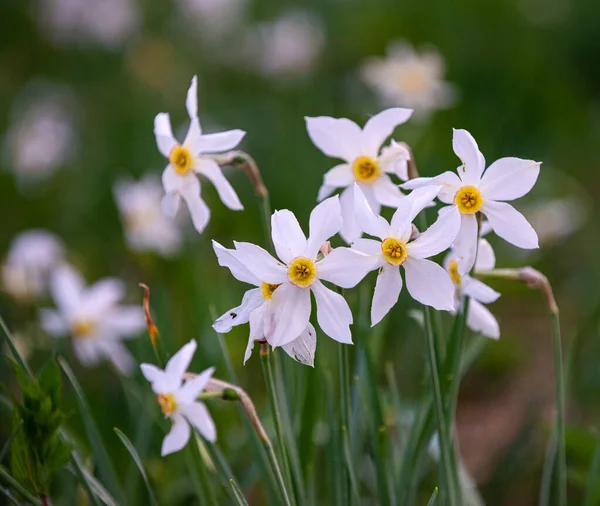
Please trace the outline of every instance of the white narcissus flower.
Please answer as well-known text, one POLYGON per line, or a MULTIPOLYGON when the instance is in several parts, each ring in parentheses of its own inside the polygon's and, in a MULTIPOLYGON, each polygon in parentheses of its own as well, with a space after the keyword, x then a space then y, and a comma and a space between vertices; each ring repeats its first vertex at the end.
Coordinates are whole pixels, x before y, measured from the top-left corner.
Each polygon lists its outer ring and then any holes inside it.
POLYGON ((213 183, 222 202, 232 210, 242 210, 243 207, 234 189, 224 176, 220 167, 211 155, 228 151, 237 146, 245 134, 243 130, 233 130, 219 133, 203 135, 198 117, 197 92, 197 79, 194 75, 187 95, 186 106, 191 122, 190 127, 183 143, 179 144, 173 135, 168 113, 160 113, 155 117, 154 130, 159 151, 169 159, 169 164, 163 172, 162 179, 165 192, 162 202, 163 212, 170 217, 174 217, 178 209, 181 197, 186 201, 195 229, 201 234, 209 221, 210 211, 200 195, 201 186, 197 174, 206 177, 213 183))
MULTIPOLYGON (((486 169, 484 156, 479 150, 476 142, 468 131, 454 129, 453 149, 463 163, 457 170, 458 175, 449 171, 435 177, 414 179, 400 186, 407 189, 413 189, 431 185, 442 187, 437 198, 461 212, 461 227, 455 246, 461 257, 474 259, 477 242, 477 212, 484 214, 495 233, 507 241, 523 249, 533 249, 538 247, 538 238, 536 232, 522 214, 505 201, 510 201, 526 195, 534 185, 539 174, 541 162, 510 157, 498 159, 486 169)), ((448 208, 441 208, 440 213, 446 212, 448 208)))
MULTIPOLYGON (((445 259, 444 264, 455 286, 456 294, 456 312, 461 304, 462 296, 470 296, 466 325, 473 331, 493 339, 497 339, 501 336, 497 320, 484 305, 494 302, 499 298, 500 294, 482 282, 470 276, 470 272, 473 264, 468 258, 463 257, 455 250, 451 250, 445 259)), ((495 266, 495 253, 487 240, 480 238, 477 253, 477 258, 474 271, 492 270, 495 266)))
POLYGON ((136 305, 120 305, 119 301, 125 296, 125 288, 123 282, 114 278, 105 278, 88 287, 79 273, 70 266, 64 265, 53 271, 50 282, 50 291, 58 310, 41 309, 41 324, 44 330, 54 337, 72 336, 75 353, 80 361, 86 365, 94 365, 104 358, 108 359, 123 375, 133 372, 134 359, 120 340, 137 336, 146 326, 142 308, 136 305))
POLYGON ((345 188, 340 195, 343 225, 339 233, 348 244, 360 237, 360 229, 355 221, 353 187, 357 183, 367 199, 372 210, 378 214, 382 206, 397 208, 403 196, 399 188, 390 178, 390 173, 405 181, 407 177, 407 162, 410 157, 409 151, 400 144, 394 143, 381 151, 381 146, 397 126, 407 121, 413 112, 409 109, 393 108, 384 111, 370 118, 362 129, 354 122, 345 118, 317 117, 305 118, 309 136, 313 142, 325 155, 345 161, 326 172, 324 182, 319 191, 318 200, 326 198, 337 188, 345 188))
POLYGON ((454 287, 448 273, 436 263, 427 259, 449 248, 455 239, 460 227, 460 217, 458 212, 449 212, 439 217, 437 221, 415 239, 411 240, 413 231, 412 222, 416 215, 432 202, 440 187, 426 188, 414 191, 401 202, 390 223, 382 217, 373 213, 360 189, 355 187, 355 207, 357 220, 362 230, 369 235, 378 237, 379 240, 362 238, 355 241, 351 247, 369 255, 376 260, 375 267, 380 267, 373 298, 371 310, 371 321, 373 326, 379 322, 397 302, 403 284, 399 266, 404 268, 407 289, 412 298, 435 309, 450 311, 454 309, 454 287))
POLYGON ((121 216, 129 248, 137 252, 154 251, 163 256, 171 256, 178 250, 181 244, 181 232, 176 224, 164 216, 160 209, 160 203, 163 192, 160 182, 154 175, 149 175, 138 181, 123 179, 117 182, 114 188, 114 194, 121 216))
POLYGON ((395 41, 389 45, 386 58, 369 58, 361 69, 363 80, 377 92, 385 105, 409 107, 415 109, 415 114, 423 116, 437 109, 448 107, 453 101, 455 93, 453 87, 443 79, 444 71, 444 63, 440 54, 432 49, 418 53, 414 49, 409 43, 395 41))
MULTIPOLYGON (((227 333, 235 326, 249 322, 250 326, 249 338, 244 358, 244 364, 250 358, 255 342, 266 340, 266 332, 264 328, 265 313, 268 308, 274 292, 280 285, 263 282, 251 272, 236 258, 234 250, 229 250, 213 240, 213 247, 218 259, 219 265, 227 267, 235 278, 241 281, 258 287, 247 291, 244 295, 241 305, 226 312, 214 322, 213 327, 218 333, 227 333)), ((294 359, 303 364, 313 366, 316 346, 316 331, 309 322, 307 326, 297 338, 282 346, 285 352, 294 359)))
POLYGON ((178 351, 168 362, 163 371, 154 365, 145 363, 140 366, 143 374, 147 380, 151 382, 153 391, 157 394, 157 401, 164 415, 172 420, 172 429, 163 441, 161 452, 163 456, 179 451, 186 445, 191 435, 191 427, 195 428, 206 440, 214 443, 216 439, 216 428, 209 412, 204 403, 196 400, 210 379, 214 371, 214 367, 207 369, 193 378, 184 381, 184 376, 191 362, 197 346, 196 341, 192 340, 178 351))
POLYGON ((2 267, 2 282, 4 290, 16 299, 24 301, 31 301, 46 294, 49 276, 52 269, 64 261, 64 249, 58 238, 45 230, 32 230, 19 234, 11 243, 7 257, 2 267))
POLYGON ((282 346, 293 341, 308 327, 311 311, 311 291, 315 297, 317 308, 317 320, 322 330, 330 337, 342 343, 353 343, 349 326, 353 320, 351 311, 343 296, 324 286, 324 280, 343 288, 353 288, 373 267, 366 255, 348 248, 335 248, 321 260, 317 258, 321 246, 340 229, 342 222, 339 200, 337 195, 324 201, 315 207, 310 216, 310 235, 307 239, 293 213, 287 210, 278 211, 273 214, 271 222, 273 243, 279 260, 274 258, 264 249, 249 243, 234 243, 236 249, 232 254, 258 279, 265 283, 278 286, 272 293, 271 299, 264 315, 264 336, 272 347, 282 346))

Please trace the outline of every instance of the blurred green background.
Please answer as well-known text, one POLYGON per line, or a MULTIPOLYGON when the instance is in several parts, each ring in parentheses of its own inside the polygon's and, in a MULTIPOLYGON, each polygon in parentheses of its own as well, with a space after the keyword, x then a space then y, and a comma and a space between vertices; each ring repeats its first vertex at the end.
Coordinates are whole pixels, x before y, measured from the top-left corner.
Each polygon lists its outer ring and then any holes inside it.
MULTIPOLYGON (((201 237, 192 230, 184 210, 185 245, 173 259, 128 251, 112 186, 122 175, 160 174, 165 164, 153 137, 153 117, 159 112, 170 112, 175 131, 187 128, 185 96, 192 75, 198 74, 200 119, 207 130, 240 128, 248 132, 241 147, 256 159, 270 193, 273 209, 289 208, 306 225, 325 171, 335 164, 315 149, 306 133, 303 116, 324 115, 353 118, 360 124, 383 108, 376 94, 361 81, 360 67, 368 57, 383 56, 390 41, 405 40, 418 48, 434 46, 446 62, 446 79, 457 89, 453 106, 410 121, 396 131, 395 140, 406 140, 413 148, 421 174, 434 175, 459 165, 451 147, 452 127, 471 131, 489 162, 506 155, 543 161, 538 185, 516 206, 524 212, 557 197, 577 203, 583 225, 566 237, 550 237, 537 252, 528 255, 492 237, 500 268, 532 264, 550 277, 561 309, 565 347, 577 333, 569 392, 569 490, 575 501, 591 459, 600 418, 600 344, 596 314, 600 271, 597 196, 600 183, 600 37, 598 33, 600 3, 593 0, 513 0, 397 1, 393 0, 231 1, 233 14, 219 19, 210 9, 189 11, 193 2, 130 0, 127 13, 115 14, 126 2, 109 2, 91 16, 103 29, 97 37, 82 12, 91 8, 92 1, 2 0, 0 7, 0 132, 6 132, 0 164, 0 199, 3 215, 0 231, 0 251, 6 253, 15 235, 30 228, 48 228, 65 242, 69 259, 91 282, 106 276, 121 276, 130 286, 128 302, 142 302, 138 282, 150 284, 157 323, 172 350, 194 337, 200 342, 193 368, 217 365, 217 376, 227 376, 217 338, 211 328, 210 306, 219 314, 238 304, 245 287, 217 265, 210 239, 229 246, 232 240, 262 242, 260 203, 242 172, 226 171, 246 208, 243 213, 227 210, 210 184, 203 184, 202 193, 212 211, 211 223, 201 237), (39 95, 65 106, 72 130, 66 155, 53 173, 32 182, 17 171, 9 131, 39 95), (278 71, 259 70, 261 58, 272 60, 273 40, 264 47, 246 43, 257 25, 271 21, 291 10, 309 13, 317 48, 307 68, 278 71), (126 16, 120 27, 106 28, 114 16, 126 16)), ((553 371, 549 323, 541 296, 508 282, 492 284, 504 296, 490 307, 501 323, 501 341, 489 342, 462 385, 458 419, 462 454, 488 505, 534 504, 537 496, 544 451, 553 414, 553 371)), ((86 370, 77 363, 67 340, 49 341, 37 327, 37 308, 0 294, 0 310, 10 327, 29 343, 31 363, 39 365, 55 348, 66 355, 91 399, 92 409, 120 471, 128 469, 128 457, 111 429, 116 425, 129 435, 148 431, 142 451, 163 498, 178 491, 183 505, 189 486, 173 480, 183 465, 175 456, 163 461, 159 458, 160 432, 140 422, 134 396, 147 397, 150 389, 140 380, 120 380, 107 365, 86 370)), ((402 400, 415 401, 424 366, 422 337, 406 313, 413 303, 405 296, 386 321, 377 368, 384 380, 384 362, 393 361, 402 400)), ((236 410, 218 405, 213 410, 223 448, 246 483, 252 482, 252 456, 241 452, 246 436, 236 410)), ((264 409, 264 388, 257 357, 242 367, 248 327, 242 326, 225 337, 240 382, 264 409)), ((316 363, 335 363, 337 354, 326 336, 319 335, 316 363)), ((138 360, 152 361, 152 353, 144 335, 130 345, 138 360)), ((8 417, 0 419, 0 441, 9 434, 8 417)), ((83 435, 81 421, 74 411, 69 423, 83 435)), ((542 215, 539 223, 552 229, 553 216, 542 215)), ((75 410, 71 389, 65 385, 66 403, 75 410)), ((12 380, 3 362, 0 378, 9 385, 12 380)), ((347 295, 355 303, 357 289, 347 295)))

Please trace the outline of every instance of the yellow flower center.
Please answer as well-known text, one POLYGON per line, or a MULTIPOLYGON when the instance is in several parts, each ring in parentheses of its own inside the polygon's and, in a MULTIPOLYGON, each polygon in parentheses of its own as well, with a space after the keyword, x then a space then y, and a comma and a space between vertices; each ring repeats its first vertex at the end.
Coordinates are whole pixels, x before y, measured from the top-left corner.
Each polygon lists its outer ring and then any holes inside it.
POLYGON ((185 147, 180 145, 175 145, 172 149, 169 155, 169 161, 173 166, 176 172, 182 176, 186 174, 191 170, 193 163, 193 157, 189 150, 185 147))
POLYGON ((262 295, 266 300, 270 300, 272 297, 273 292, 281 285, 279 284, 271 284, 264 282, 261 285, 261 291, 262 295))
POLYGON ((171 414, 176 409, 177 405, 173 394, 170 393, 166 394, 157 394, 157 401, 160 407, 163 414, 167 416, 171 414))
POLYGON ((288 269, 288 279, 293 285, 304 288, 310 286, 316 277, 316 268, 314 262, 308 258, 300 257, 292 261, 288 269))
POLYGON ((363 182, 371 182, 378 177, 380 170, 379 166, 377 161, 369 157, 361 156, 356 158, 352 166, 354 175, 357 180, 363 182))
POLYGON ((483 204, 483 200, 481 194, 477 188, 472 186, 464 186, 459 189, 456 194, 454 200, 460 212, 464 214, 474 214, 480 209, 483 204))
POLYGON ((456 260, 451 260, 448 267, 448 271, 451 279, 455 285, 460 286, 461 284, 461 276, 458 270, 458 261, 456 260))
POLYGON ((383 253, 385 257, 387 262, 392 265, 400 265, 406 261, 407 255, 406 244, 394 238, 387 238, 382 242, 381 247, 383 253))
POLYGON ((72 332, 75 338, 79 339, 83 339, 88 337, 93 332, 95 328, 95 324, 89 321, 84 320, 80 320, 73 323, 72 328, 72 332))

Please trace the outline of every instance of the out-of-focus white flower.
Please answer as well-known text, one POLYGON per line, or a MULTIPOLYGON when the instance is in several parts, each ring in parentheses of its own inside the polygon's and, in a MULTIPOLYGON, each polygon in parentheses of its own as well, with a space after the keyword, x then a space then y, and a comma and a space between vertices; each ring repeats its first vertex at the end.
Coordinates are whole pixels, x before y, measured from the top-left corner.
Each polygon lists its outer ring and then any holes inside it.
POLYGON ((583 224, 586 218, 586 212, 584 207, 580 201, 576 199, 565 197, 567 198, 552 199, 536 203, 524 210, 525 215, 538 234, 540 245, 548 245, 559 242, 579 229, 583 224))
POLYGON ((363 252, 375 261, 375 268, 380 268, 373 297, 371 309, 371 323, 376 326, 396 303, 402 288, 402 278, 400 274, 400 265, 404 268, 407 289, 412 298, 436 309, 449 311, 454 309, 454 289, 451 279, 445 270, 434 262, 426 259, 440 253, 450 247, 460 228, 460 217, 458 211, 451 211, 439 217, 437 221, 415 239, 411 240, 413 220, 435 197, 440 188, 432 187, 416 190, 402 200, 390 223, 381 216, 374 214, 359 187, 355 185, 354 192, 356 217, 359 225, 365 233, 379 238, 380 240, 360 238, 353 243, 352 248, 363 252))
POLYGON ((234 242, 235 250, 230 252, 260 281, 277 287, 272 293, 263 320, 265 337, 271 346, 282 346, 291 342, 307 329, 311 312, 311 291, 315 297, 317 308, 317 320, 321 328, 328 336, 341 343, 352 343, 350 325, 353 320, 351 310, 343 297, 325 286, 321 281, 327 281, 343 288, 352 288, 373 268, 366 255, 348 248, 335 248, 325 258, 317 259, 322 244, 338 232, 342 223, 339 199, 335 196, 324 201, 315 207, 310 216, 310 234, 308 240, 293 213, 287 210, 278 211, 273 214, 271 222, 273 243, 279 260, 272 257, 267 251, 253 244, 234 242))
POLYGON ((354 122, 346 118, 312 117, 305 118, 309 136, 315 145, 325 154, 331 157, 345 161, 326 172, 318 197, 319 201, 327 197, 337 188, 345 188, 340 197, 343 224, 340 234, 347 243, 351 243, 362 234, 355 220, 353 187, 356 182, 367 199, 372 210, 378 215, 382 205, 397 208, 403 196, 399 188, 391 179, 389 174, 393 174, 403 180, 407 180, 407 162, 410 157, 409 151, 403 146, 395 142, 381 150, 382 145, 398 125, 402 124, 410 118, 412 110, 392 107, 370 118, 362 129, 354 122))
POLYGON ((165 417, 169 417, 172 422, 172 429, 163 441, 161 452, 163 456, 179 451, 186 445, 190 437, 192 427, 196 429, 204 438, 213 443, 216 441, 216 428, 209 412, 204 403, 196 400, 210 379, 214 371, 214 367, 207 369, 192 379, 184 381, 184 377, 196 349, 196 341, 192 340, 181 348, 168 362, 164 371, 151 364, 141 364, 141 370, 146 379, 151 382, 153 391, 157 394, 157 401, 165 417))
POLYGON ((64 249, 58 238, 49 232, 42 230, 31 230, 20 234, 12 242, 6 259, 2 267, 2 279, 4 290, 16 299, 30 301, 43 296, 47 290, 48 280, 51 270, 64 261, 64 249))
POLYGON ((23 181, 43 179, 51 174, 62 165, 69 161, 75 151, 76 141, 73 118, 69 107, 72 99, 68 91, 46 86, 41 87, 34 83, 28 86, 15 102, 12 121, 5 138, 5 147, 8 156, 6 162, 14 173, 23 181))
POLYGON ((324 29, 319 18, 312 12, 300 10, 292 10, 282 15, 274 21, 261 24, 250 30, 244 39, 241 54, 247 64, 267 77, 280 77, 285 78, 302 77, 310 74, 318 61, 324 47, 325 39, 324 29))
POLYGON ((99 1, 77 0, 42 0, 39 10, 37 11, 40 24, 47 29, 51 38, 58 44, 64 44, 72 42, 93 42, 109 48, 115 48, 124 44, 138 28, 140 20, 139 10, 133 0, 105 0, 99 1))
POLYGON ((72 335, 75 354, 84 365, 94 365, 104 358, 108 359, 123 374, 131 374, 134 364, 134 359, 120 340, 137 336, 146 327, 142 308, 138 306, 119 305, 119 301, 125 296, 125 288, 123 282, 113 278, 105 278, 88 287, 79 273, 70 266, 64 265, 53 271, 50 283, 50 291, 58 310, 41 309, 41 324, 45 331, 55 337, 72 335))
MULTIPOLYGON (((457 209, 461 214, 461 229, 456 241, 455 247, 461 256, 474 262, 477 243, 477 212, 484 214, 497 235, 514 245, 524 249, 534 249, 538 247, 538 238, 536 232, 522 214, 504 201, 511 201, 526 195, 534 185, 539 174, 541 162, 510 157, 498 159, 486 169, 484 156, 479 150, 476 142, 468 131, 454 129, 453 150, 463 163, 457 170, 458 174, 447 172, 435 177, 421 177, 402 184, 402 188, 413 189, 430 185, 437 186, 442 185, 438 197, 442 202, 452 205, 451 209, 457 209)), ((448 208, 441 208, 440 213, 447 212, 448 208)))
POLYGON ((166 193, 162 201, 163 212, 170 217, 174 217, 178 210, 181 198, 185 200, 197 232, 202 233, 210 218, 210 211, 200 195, 200 183, 196 174, 207 177, 214 185, 222 202, 232 210, 242 210, 243 207, 234 189, 224 176, 220 167, 210 154, 226 152, 237 146, 245 134, 243 130, 233 130, 219 133, 203 135, 198 117, 197 92, 197 79, 195 75, 187 94, 186 106, 191 122, 190 127, 183 143, 179 144, 173 135, 168 113, 160 113, 155 117, 154 128, 158 149, 170 161, 162 175, 163 186, 166 193))
MULTIPOLYGON (((229 250, 213 240, 213 247, 220 265, 228 268, 234 277, 239 280, 258 287, 247 291, 244 295, 241 305, 228 311, 215 321, 213 327, 218 333, 227 333, 235 326, 249 322, 250 326, 249 338, 244 358, 244 365, 250 357, 255 343, 266 340, 266 332, 264 326, 265 313, 268 308, 274 292, 280 285, 263 282, 251 272, 237 259, 233 250, 229 250)), ((316 331, 309 322, 307 326, 297 338, 286 344, 282 345, 283 350, 293 359, 303 364, 313 366, 316 346, 316 331)))
MULTIPOLYGON (((500 294, 482 282, 470 276, 469 274, 473 265, 468 258, 463 257, 455 250, 451 250, 445 259, 444 265, 454 284, 456 292, 456 307, 454 313, 458 310, 463 296, 470 296, 466 325, 472 330, 492 339, 497 339, 501 336, 497 320, 484 305, 494 302, 499 298, 500 294)), ((493 249, 486 239, 480 239, 474 272, 489 270, 495 268, 495 255, 493 249)))
POLYGON ((193 29, 200 37, 207 38, 217 38, 227 34, 233 30, 241 23, 248 0, 178 0, 177 3, 182 13, 189 22, 194 25, 193 29))
POLYGON ((410 107, 419 115, 424 115, 438 109, 448 107, 454 100, 455 93, 453 87, 443 79, 445 70, 443 60, 440 54, 431 48, 418 54, 410 44, 396 41, 389 44, 386 58, 369 58, 361 69, 363 80, 379 94, 384 105, 410 107))
POLYGON ((160 180, 152 175, 148 175, 138 182, 128 179, 121 180, 115 185, 114 194, 121 216, 125 231, 127 243, 132 250, 139 252, 154 251, 164 256, 171 256, 178 250, 181 244, 181 233, 176 223, 166 218, 160 210, 160 204, 163 192, 160 180))

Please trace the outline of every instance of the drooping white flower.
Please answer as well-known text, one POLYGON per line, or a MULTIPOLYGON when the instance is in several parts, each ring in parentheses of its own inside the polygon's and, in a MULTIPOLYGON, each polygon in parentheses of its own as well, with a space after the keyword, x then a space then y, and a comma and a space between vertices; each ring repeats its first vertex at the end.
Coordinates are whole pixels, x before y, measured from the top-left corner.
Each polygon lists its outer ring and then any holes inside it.
POLYGON ((191 429, 194 428, 207 440, 214 443, 216 439, 216 428, 209 412, 204 403, 196 400, 210 379, 214 371, 214 367, 207 369, 192 379, 184 380, 184 375, 187 371, 196 349, 196 341, 192 340, 178 351, 168 362, 163 371, 154 365, 145 363, 140 366, 143 374, 147 380, 151 382, 153 391, 157 394, 157 401, 165 417, 169 417, 172 422, 172 429, 163 441, 161 452, 163 456, 179 451, 186 445, 191 435, 191 429))
POLYGON ((181 232, 176 223, 166 218, 160 210, 160 204, 163 192, 160 180, 153 175, 149 175, 138 181, 123 179, 118 181, 114 188, 114 194, 121 216, 128 246, 135 252, 154 251, 163 256, 171 256, 178 250, 181 244, 181 232))
POLYGON ((454 309, 454 287, 448 273, 436 263, 427 259, 449 248, 455 239, 460 227, 460 217, 458 212, 449 212, 439 217, 437 221, 415 239, 410 240, 413 233, 412 222, 416 215, 432 202, 440 188, 433 187, 416 190, 402 200, 390 223, 382 217, 373 213, 365 197, 356 185, 354 189, 356 218, 361 228, 365 233, 379 238, 379 240, 362 238, 355 241, 351 248, 364 252, 376 261, 375 268, 380 267, 371 307, 371 321, 373 326, 379 322, 397 302, 403 284, 399 266, 404 268, 407 289, 412 298, 435 309, 450 311, 454 309))
POLYGON ((191 122, 190 127, 183 143, 179 144, 173 135, 168 113, 160 113, 155 117, 154 130, 159 151, 170 160, 162 176, 163 185, 166 193, 162 201, 163 212, 170 217, 174 217, 178 209, 181 197, 185 200, 196 230, 201 233, 209 222, 210 212, 200 195, 200 184, 197 175, 205 176, 214 184, 220 198, 226 206, 233 210, 242 210, 243 207, 234 189, 224 176, 219 166, 210 154, 221 153, 230 150, 237 146, 245 134, 243 130, 233 130, 219 133, 203 135, 198 117, 197 92, 197 79, 194 75, 187 95, 186 106, 191 122))
MULTIPOLYGON (((497 339, 501 336, 497 320, 484 305, 494 302, 499 298, 500 294, 482 282, 470 276, 470 272, 473 264, 469 258, 462 257, 459 252, 453 249, 449 252, 444 261, 444 265, 454 283, 456 296, 455 311, 460 307, 462 296, 470 296, 466 325, 472 330, 492 339, 497 339)), ((479 242, 474 272, 494 269, 495 264, 495 254, 487 239, 480 239, 479 242)))
POLYGON ((71 90, 51 84, 35 82, 26 86, 15 102, 12 118, 5 140, 6 163, 20 180, 26 183, 45 179, 71 159, 76 150, 77 139, 72 111, 73 101, 71 90))
POLYGON ((309 75, 317 63, 325 44, 325 36, 321 20, 312 12, 304 10, 296 9, 285 13, 273 21, 260 24, 248 32, 243 40, 244 46, 240 53, 253 70, 257 70, 267 77, 290 78, 296 78, 309 75))
POLYGON ((337 188, 345 188, 340 197, 343 220, 343 224, 340 234, 346 242, 351 243, 360 236, 360 230, 354 218, 354 206, 353 187, 355 183, 359 185, 373 211, 378 214, 382 206, 397 207, 404 195, 390 177, 390 173, 406 181, 407 175, 407 163, 411 154, 402 145, 395 143, 381 150, 382 144, 393 132, 396 127, 409 119, 412 113, 411 109, 393 108, 379 113, 368 120, 363 129, 349 119, 325 117, 306 118, 307 130, 312 141, 323 153, 331 157, 340 159, 344 162, 330 169, 324 176, 324 182, 319 191, 318 200, 326 198, 337 188))
POLYGON ((265 339, 273 346, 282 346, 293 341, 307 328, 311 312, 311 291, 315 297, 317 308, 317 320, 322 330, 330 337, 342 343, 352 343, 349 325, 353 322, 351 310, 344 298, 324 285, 324 280, 343 288, 353 288, 372 268, 372 262, 362 253, 346 248, 335 248, 324 258, 318 259, 319 250, 323 243, 338 232, 342 224, 339 200, 336 195, 324 201, 315 207, 310 216, 310 235, 307 239, 293 213, 287 210, 278 211, 273 214, 271 222, 273 243, 279 260, 274 258, 264 249, 249 243, 234 243, 236 249, 232 254, 258 279, 271 285, 280 285, 273 292, 264 316, 265 339))
MULTIPOLYGON (((535 231, 521 213, 504 201, 510 201, 526 195, 534 185, 539 174, 541 163, 512 157, 502 158, 494 162, 486 170, 484 156, 479 150, 476 142, 468 131, 454 129, 453 149, 463 163, 457 170, 458 175, 449 171, 432 178, 417 178, 401 185, 405 189, 413 189, 431 185, 442 187, 438 197, 443 203, 450 204, 461 213, 461 228, 455 246, 461 256, 474 260, 477 242, 477 212, 484 214, 495 233, 507 241, 523 249, 533 249, 538 247, 538 238, 535 231)), ((446 212, 448 208, 441 208, 440 213, 446 212)))
POLYGON ((114 278, 105 278, 88 287, 79 273, 72 267, 64 265, 53 271, 50 282, 50 291, 58 310, 41 309, 41 324, 44 330, 54 337, 72 336, 75 353, 80 361, 85 365, 94 365, 104 358, 108 359, 122 374, 130 374, 135 362, 121 340, 137 336, 145 327, 145 322, 142 308, 136 305, 120 305, 119 301, 125 296, 125 288, 123 282, 114 278))
POLYGON ((64 261, 64 249, 59 239, 52 234, 44 230, 31 230, 20 234, 12 241, 6 260, 2 266, 2 282, 4 290, 14 298, 25 301, 30 301, 45 295, 51 270, 64 261))
MULTIPOLYGON (((218 333, 227 333, 235 326, 249 322, 250 326, 249 338, 244 358, 244 364, 250 358, 255 342, 266 340, 267 333, 264 328, 265 314, 268 308, 274 292, 280 285, 263 282, 251 272, 237 259, 233 250, 228 250, 214 240, 213 247, 220 265, 228 268, 234 277, 239 280, 257 287, 247 291, 244 295, 241 305, 226 312, 214 322, 213 327, 218 333)), ((286 344, 282 345, 283 350, 292 358, 303 364, 313 366, 316 346, 316 332, 313 325, 309 323, 297 338, 286 344)))
POLYGON ((432 48, 419 54, 409 43, 396 41, 389 44, 386 58, 369 58, 361 69, 363 80, 379 94, 382 102, 386 106, 400 106, 413 108, 416 114, 423 116, 435 110, 448 107, 454 100, 455 92, 452 86, 444 80, 444 63, 440 54, 432 48))

